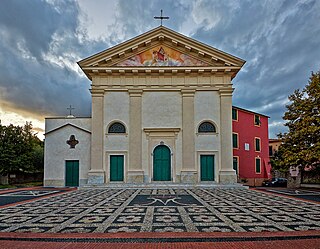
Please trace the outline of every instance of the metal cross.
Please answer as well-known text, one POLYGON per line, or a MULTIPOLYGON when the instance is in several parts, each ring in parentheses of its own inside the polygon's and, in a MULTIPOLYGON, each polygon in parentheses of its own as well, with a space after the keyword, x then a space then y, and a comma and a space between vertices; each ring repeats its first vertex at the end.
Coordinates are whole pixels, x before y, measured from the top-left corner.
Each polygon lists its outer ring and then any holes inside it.
POLYGON ((161 8, 161 15, 159 16, 154 16, 154 19, 160 19, 161 25, 159 26, 162 26, 162 20, 165 19, 169 19, 169 17, 165 16, 163 16, 163 11, 161 8))
POLYGON ((69 113, 70 117, 72 114, 72 110, 76 108, 71 107, 73 106, 71 105, 70 104, 69 108, 66 109, 70 111, 70 115, 69 113))

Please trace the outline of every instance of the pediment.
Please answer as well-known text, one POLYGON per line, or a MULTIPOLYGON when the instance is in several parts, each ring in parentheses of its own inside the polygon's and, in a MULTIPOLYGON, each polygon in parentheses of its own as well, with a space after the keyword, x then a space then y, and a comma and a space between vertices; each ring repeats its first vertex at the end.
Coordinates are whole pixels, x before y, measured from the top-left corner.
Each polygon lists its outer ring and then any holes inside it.
POLYGON ((127 73, 141 73, 161 71, 166 70, 166 72, 174 71, 193 70, 199 70, 202 72, 209 72, 213 73, 222 71, 229 72, 234 77, 244 64, 244 60, 231 55, 178 33, 165 27, 161 26, 120 44, 96 54, 78 62, 79 66, 91 80, 93 75, 99 74, 127 73))
POLYGON ((207 62, 191 56, 186 53, 177 50, 164 45, 165 44, 161 43, 157 45, 140 53, 130 57, 126 59, 115 64, 114 66, 119 67, 157 67, 155 66, 164 67, 168 67, 191 66, 209 66, 211 65, 207 62))
POLYGON ((51 133, 55 132, 64 128, 70 126, 74 128, 90 134, 91 134, 91 131, 89 131, 85 129, 75 125, 71 123, 66 123, 68 124, 65 124, 61 126, 55 128, 46 132, 44 135, 46 136, 51 133))

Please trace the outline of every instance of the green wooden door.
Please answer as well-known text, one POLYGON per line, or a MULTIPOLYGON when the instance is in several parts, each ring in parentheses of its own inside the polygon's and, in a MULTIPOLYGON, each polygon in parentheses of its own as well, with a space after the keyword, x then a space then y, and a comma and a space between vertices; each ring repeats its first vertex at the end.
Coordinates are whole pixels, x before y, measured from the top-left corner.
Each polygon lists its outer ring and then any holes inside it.
POLYGON ((122 155, 111 155, 110 158, 110 181, 123 181, 124 179, 124 156, 122 155))
POLYGON ((153 158, 153 180, 156 181, 171 181, 171 155, 170 150, 167 146, 163 145, 159 145, 154 149, 153 158))
POLYGON ((201 181, 214 181, 214 155, 200 155, 201 181))
POLYGON ((77 160, 70 160, 66 161, 66 171, 65 184, 66 186, 70 186, 74 187, 79 186, 79 161, 77 160))

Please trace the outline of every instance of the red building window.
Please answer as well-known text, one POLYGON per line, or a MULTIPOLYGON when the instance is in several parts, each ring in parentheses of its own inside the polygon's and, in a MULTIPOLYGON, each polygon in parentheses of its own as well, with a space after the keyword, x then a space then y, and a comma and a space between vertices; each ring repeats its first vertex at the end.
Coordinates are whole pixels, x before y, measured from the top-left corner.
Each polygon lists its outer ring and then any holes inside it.
POLYGON ((261 142, 260 138, 255 138, 255 151, 260 152, 261 150, 261 142))
POLYGON ((237 133, 233 133, 233 148, 239 149, 237 148, 239 148, 238 135, 237 133))
POLYGON ((256 126, 260 126, 261 125, 260 116, 255 114, 254 117, 254 125, 256 126))
POLYGON ((238 121, 238 110, 233 108, 232 111, 232 119, 236 121, 238 121))
POLYGON ((270 157, 273 156, 273 150, 272 146, 269 146, 269 155, 270 157))
POLYGON ((260 174, 261 172, 261 158, 257 157, 255 159, 255 170, 257 174, 260 174))

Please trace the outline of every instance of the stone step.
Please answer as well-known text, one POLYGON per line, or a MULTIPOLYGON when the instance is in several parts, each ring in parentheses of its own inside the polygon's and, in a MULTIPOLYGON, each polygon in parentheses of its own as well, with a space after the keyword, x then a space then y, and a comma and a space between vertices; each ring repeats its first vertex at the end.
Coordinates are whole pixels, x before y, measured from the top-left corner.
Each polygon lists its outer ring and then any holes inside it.
POLYGON ((134 189, 138 188, 138 189, 142 188, 149 189, 157 189, 178 188, 210 188, 210 189, 215 188, 220 189, 237 188, 248 189, 249 187, 238 183, 230 184, 207 183, 190 184, 174 183, 142 183, 138 184, 130 183, 110 183, 106 184, 88 184, 80 186, 79 189, 84 189, 93 188, 98 189, 108 189, 112 188, 119 189, 134 189))

